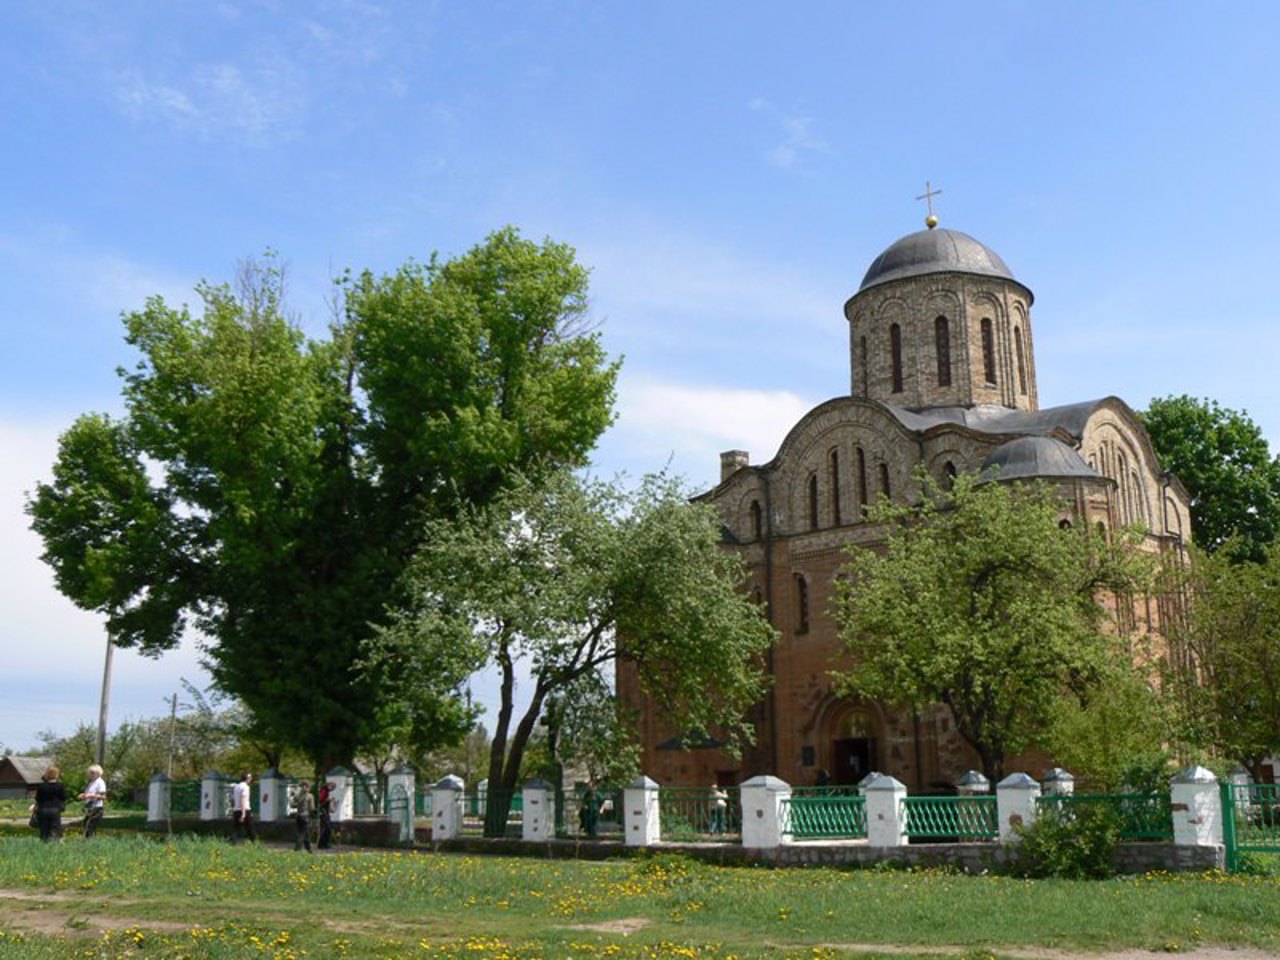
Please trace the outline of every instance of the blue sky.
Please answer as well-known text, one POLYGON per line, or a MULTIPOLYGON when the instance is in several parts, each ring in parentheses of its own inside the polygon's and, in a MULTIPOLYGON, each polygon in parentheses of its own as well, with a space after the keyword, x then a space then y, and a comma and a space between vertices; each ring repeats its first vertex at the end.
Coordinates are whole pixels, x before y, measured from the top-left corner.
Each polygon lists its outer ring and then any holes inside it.
MULTIPOLYGON (((462 252, 503 223, 572 244, 593 271, 593 311, 610 351, 624 356, 618 423, 600 445, 598 468, 640 473, 670 464, 698 487, 716 479, 718 451, 740 447, 767 461, 791 424, 811 405, 848 391, 847 328, 840 309, 874 256, 922 223, 924 181, 933 180, 941 222, 991 245, 1036 295, 1033 319, 1042 406, 1117 394, 1139 409, 1155 396, 1190 392, 1248 412, 1280 447, 1280 397, 1270 359, 1280 353, 1280 330, 1267 284, 1280 266, 1280 235, 1270 227, 1280 191, 1280 73, 1273 65, 1280 10, 1276 3, 706 3, 234 2, 7 4, 0 7, 0 286, 0 327, 7 354, 0 395, 0 744, 26 748, 42 728, 65 730, 96 715, 104 636, 99 622, 57 595, 22 512, 23 494, 48 473, 58 433, 84 410, 119 410, 116 366, 130 361, 118 317, 154 293, 190 302, 195 281, 231 279, 236 261, 274 247, 291 266, 291 303, 309 330, 323 331, 329 278, 347 267, 389 270, 409 258, 462 252)), ((202 684, 195 650, 152 661, 121 653, 112 695, 112 721, 160 714, 181 676, 202 684)))

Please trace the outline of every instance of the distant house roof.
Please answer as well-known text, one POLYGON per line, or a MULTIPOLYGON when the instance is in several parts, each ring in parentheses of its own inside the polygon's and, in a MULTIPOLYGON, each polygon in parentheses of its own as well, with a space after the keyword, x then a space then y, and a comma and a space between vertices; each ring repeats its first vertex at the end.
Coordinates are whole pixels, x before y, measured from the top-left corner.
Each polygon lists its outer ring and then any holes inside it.
POLYGON ((0 757, 0 785, 26 784, 33 785, 40 782, 46 770, 55 764, 51 757, 15 756, 0 757))

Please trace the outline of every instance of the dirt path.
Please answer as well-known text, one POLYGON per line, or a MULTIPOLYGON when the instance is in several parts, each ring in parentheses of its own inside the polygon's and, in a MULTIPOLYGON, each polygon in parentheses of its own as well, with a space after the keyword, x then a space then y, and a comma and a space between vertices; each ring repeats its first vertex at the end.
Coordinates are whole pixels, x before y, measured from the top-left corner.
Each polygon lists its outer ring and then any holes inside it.
MULTIPOLYGON (((194 923, 133 918, 113 914, 109 910, 142 901, 88 896, 77 894, 0 888, 0 928, 41 935, 69 937, 99 937, 104 931, 134 928, 170 933, 191 929, 194 923)), ((998 947, 990 956, 1013 960, 1144 960, 1168 954, 1162 951, 1133 949, 1095 953, 1030 947, 998 947)), ((962 946, 901 946, 872 943, 829 943, 818 945, 840 951, 888 954, 981 957, 981 948, 962 946)), ((1173 952, 1181 960, 1277 960, 1280 954, 1255 949, 1202 946, 1173 952)), ((569 925, 568 929, 627 935, 643 930, 652 923, 646 918, 626 918, 594 924, 569 925)), ((351 933, 385 931, 387 925, 379 921, 356 921, 350 924, 326 922, 334 930, 351 933)))

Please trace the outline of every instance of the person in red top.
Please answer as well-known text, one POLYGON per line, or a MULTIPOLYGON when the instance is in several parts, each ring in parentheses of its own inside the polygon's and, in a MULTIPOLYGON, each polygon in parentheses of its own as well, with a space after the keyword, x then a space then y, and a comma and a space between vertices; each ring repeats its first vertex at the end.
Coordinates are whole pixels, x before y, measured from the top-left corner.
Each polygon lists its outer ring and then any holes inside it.
POLYGON ((326 782, 320 788, 318 794, 318 810, 320 818, 320 827, 317 845, 319 849, 326 849, 332 846, 331 798, 335 785, 331 782, 326 782))

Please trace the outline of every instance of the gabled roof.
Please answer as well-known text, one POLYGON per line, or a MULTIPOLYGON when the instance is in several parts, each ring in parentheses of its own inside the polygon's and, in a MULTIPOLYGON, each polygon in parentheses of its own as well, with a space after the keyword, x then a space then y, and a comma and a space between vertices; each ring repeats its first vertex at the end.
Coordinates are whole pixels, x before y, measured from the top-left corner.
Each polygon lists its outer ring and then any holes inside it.
POLYGON ((16 772, 23 781, 32 784, 40 782, 46 770, 55 764, 51 757, 29 756, 6 756, 0 760, 0 767, 9 766, 16 772))

